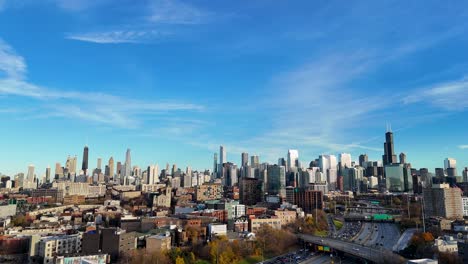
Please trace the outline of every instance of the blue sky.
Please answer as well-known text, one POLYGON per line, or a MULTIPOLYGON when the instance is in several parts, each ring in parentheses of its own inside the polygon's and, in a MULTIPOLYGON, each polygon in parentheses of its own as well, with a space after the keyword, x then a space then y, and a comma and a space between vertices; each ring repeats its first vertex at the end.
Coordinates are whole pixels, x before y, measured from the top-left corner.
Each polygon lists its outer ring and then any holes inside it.
POLYGON ((275 162, 291 148, 299 149, 301 162, 308 162, 323 153, 350 152, 355 160, 360 153, 368 153, 371 159, 381 159, 386 123, 390 123, 395 133, 395 151, 406 153, 414 167, 441 167, 446 156, 457 159, 459 168, 468 165, 468 51, 468 7, 463 1, 287 1, 261 0, 257 1, 85 0, 0 0, 0 115, 2 135, 0 139, 0 173, 11 174, 25 170, 33 162, 41 175, 48 164, 64 163, 68 155, 78 155, 80 163, 83 145, 87 142, 90 147, 90 165, 95 166, 95 158, 123 160, 127 147, 132 149, 134 163, 144 167, 151 163, 187 165, 200 169, 212 167, 212 154, 222 144, 226 146, 229 160, 239 163, 241 152, 260 155, 262 161, 275 162))

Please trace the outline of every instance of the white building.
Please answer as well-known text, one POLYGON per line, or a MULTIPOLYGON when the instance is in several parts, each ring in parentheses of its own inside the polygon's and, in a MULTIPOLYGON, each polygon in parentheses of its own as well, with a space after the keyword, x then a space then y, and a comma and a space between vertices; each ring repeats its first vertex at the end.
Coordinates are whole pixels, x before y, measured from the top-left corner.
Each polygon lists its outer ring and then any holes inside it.
POLYGON ((38 245, 38 252, 37 250, 38 255, 44 259, 44 263, 54 263, 54 257, 57 255, 80 253, 81 251, 81 234, 75 234, 73 235, 51 236, 40 238, 38 245))
POLYGON ((32 181, 30 182, 34 181, 34 172, 35 168, 33 164, 32 164, 28 166, 28 171, 26 179, 28 181, 32 181))
POLYGON ((379 188, 378 187, 378 178, 374 176, 370 176, 369 178, 368 176, 369 183, 368 188, 375 189, 379 188))
POLYGON ((319 166, 323 174, 326 174, 327 179, 326 179, 329 184, 335 184, 336 186, 337 178, 337 161, 336 156, 332 155, 320 155, 319 158, 319 166))
POLYGON ((446 158, 444 161, 444 171, 445 175, 450 176, 457 176, 456 164, 456 160, 452 158, 446 158))
POLYGON ((468 216, 468 197, 461 197, 462 201, 463 216, 468 216))
POLYGON ((97 197, 104 196, 106 191, 106 186, 104 185, 100 185, 92 186, 87 183, 79 182, 54 182, 53 187, 63 191, 64 195, 64 196, 77 195, 84 195, 88 197, 97 197))
POLYGON ((159 182, 159 167, 156 163, 156 165, 151 165, 148 167, 147 176, 147 184, 154 184, 159 182))
POLYGON ((6 204, 4 205, 0 205, 0 218, 7 218, 7 217, 16 215, 17 204, 6 204))
POLYGON ((456 160, 452 158, 446 158, 444 161, 444 169, 447 170, 449 168, 456 168, 456 160))
POLYGON ((10 180, 9 179, 6 183, 6 189, 11 189, 12 187, 12 181, 10 180))
POLYGON ((243 216, 246 214, 246 209, 245 205, 241 204, 233 204, 232 207, 233 217, 236 218, 243 216))
POLYGON ((209 224, 208 227, 208 231, 211 236, 219 236, 226 235, 227 233, 227 225, 225 224, 209 224))
POLYGON ((438 237, 434 242, 434 247, 440 252, 450 252, 448 253, 458 252, 458 248, 457 241, 451 236, 444 236, 442 237, 438 237))
POLYGON ((298 163, 299 156, 298 151, 299 150, 289 149, 287 155, 287 168, 289 172, 292 168, 296 168, 296 164, 298 163))
POLYGON ((226 151, 224 147, 225 146, 220 146, 220 165, 223 166, 221 165, 227 162, 227 156, 226 151))
POLYGON ((340 157, 340 158, 341 167, 345 168, 343 167, 351 168, 352 164, 351 158, 351 154, 347 153, 341 153, 339 157, 340 157))

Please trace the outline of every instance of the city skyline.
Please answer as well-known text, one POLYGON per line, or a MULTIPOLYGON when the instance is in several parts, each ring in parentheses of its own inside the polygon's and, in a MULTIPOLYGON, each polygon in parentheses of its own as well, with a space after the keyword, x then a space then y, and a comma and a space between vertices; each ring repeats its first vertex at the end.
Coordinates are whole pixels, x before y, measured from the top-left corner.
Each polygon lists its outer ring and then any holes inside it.
MULTIPOLYGON (((331 154, 335 160, 336 165, 346 155, 346 163, 354 162, 356 165, 360 165, 360 155, 369 155, 366 153, 362 153, 358 155, 353 155, 350 153, 322 153, 314 157, 310 157, 310 161, 300 155, 300 150, 294 150, 288 149, 285 155, 277 157, 280 159, 288 160, 288 157, 292 150, 298 157, 296 160, 304 168, 309 168, 309 162, 320 159, 323 155, 328 159, 331 154)), ((230 162, 239 165, 239 169, 243 165, 242 160, 246 154, 249 158, 258 157, 261 163, 267 163, 270 165, 281 165, 276 161, 262 160, 262 156, 257 154, 250 154, 245 152, 232 154, 231 152, 231 157, 236 156, 232 159, 227 158, 229 152, 222 144, 219 148, 219 152, 214 153, 215 157, 222 156, 224 155, 217 155, 221 152, 224 152, 225 162, 230 162)), ((127 160, 131 162, 130 154, 131 148, 126 148, 125 154, 124 154, 122 159, 116 161, 122 162, 125 168, 122 175, 130 175, 130 173, 135 166, 143 170, 155 166, 157 167, 166 164, 178 166, 176 161, 169 161, 163 162, 153 161, 146 164, 137 163, 127 169, 125 166, 127 160)), ((50 165, 44 166, 44 173, 40 172, 42 168, 33 163, 29 163, 24 171, 19 170, 11 174, 7 174, 0 171, 0 174, 11 176, 21 173, 28 174, 32 165, 34 173, 38 178, 47 177, 47 169, 50 169, 50 165)), ((99 156, 96 156, 95 161, 96 167, 88 167, 95 163, 89 163, 89 147, 86 143, 84 146, 83 160, 86 159, 86 168, 88 172, 84 173, 89 176, 89 171, 100 167, 103 157, 99 156)), ((434 167, 418 167, 412 166, 412 168, 419 169, 424 168, 429 170, 429 172, 434 173, 436 168, 446 169, 447 160, 452 160, 452 162, 460 162, 452 157, 445 157, 439 164, 441 165, 434 167)), ((207 170, 213 171, 213 169, 208 166, 204 167, 194 167, 190 164, 180 164, 178 168, 184 171, 188 168, 200 171, 207 170)), ((385 154, 379 160, 378 156, 376 159, 369 158, 368 161, 376 161, 384 165, 385 154)), ((461 171, 462 171, 466 166, 455 167, 461 172, 456 176, 462 176, 461 171)), ((68 160, 72 157, 68 154, 65 166, 61 170, 68 167, 68 160)), ((109 164, 114 162, 114 156, 109 156, 109 164)), ((386 151, 387 147, 386 143, 381 150, 386 151)), ((399 152, 400 156, 404 154, 406 162, 406 153, 402 152, 399 152)), ((397 164, 401 161, 395 159, 393 163, 397 164)), ((220 166, 220 160, 217 160, 216 165, 220 166)), ((79 173, 72 170, 69 171, 78 175, 79 173)), ((387 136, 389 131, 387 131, 384 139, 387 140, 387 136)), ((62 164, 62 161, 57 161, 56 164, 62 164)), ((78 161, 75 154, 74 162, 78 161)), ((284 168, 288 169, 288 165, 286 163, 284 168)), ((250 159, 247 165, 251 165, 250 159)), ((393 143, 393 133, 391 141, 393 143)), ((410 159, 408 163, 412 164, 410 159)), ((113 168, 109 171, 113 171, 113 168)), ((54 172, 57 170, 57 167, 54 172)))
POLYGON ((213 169, 213 153, 225 146, 228 160, 240 164, 241 152, 260 156, 260 161, 273 164, 290 149, 298 149, 301 163, 308 162, 322 154, 350 153, 355 162, 360 154, 367 153, 370 160, 381 160, 384 126, 391 122, 395 133, 395 155, 404 152, 414 168, 443 168, 445 157, 457 159, 458 175, 468 164, 467 112, 468 88, 466 65, 468 55, 464 50, 468 41, 466 31, 467 17, 463 3, 444 5, 434 1, 417 2, 407 6, 390 3, 344 3, 337 1, 322 3, 299 2, 295 5, 262 2, 221 4, 210 1, 197 1, 190 4, 178 1, 142 1, 138 3, 124 3, 109 10, 109 1, 78 0, 70 4, 55 0, 40 4, 30 1, 6 1, 0 2, 0 115, 3 135, 0 139, 0 172, 11 176, 18 172, 27 172, 28 164, 34 164, 36 174, 42 175, 47 167, 59 162, 64 166, 67 156, 78 156, 80 168, 84 142, 90 146, 89 165, 94 167, 98 157, 125 162, 125 148, 132 148, 132 163, 144 167, 157 162, 161 165, 167 162, 200 169, 213 169))

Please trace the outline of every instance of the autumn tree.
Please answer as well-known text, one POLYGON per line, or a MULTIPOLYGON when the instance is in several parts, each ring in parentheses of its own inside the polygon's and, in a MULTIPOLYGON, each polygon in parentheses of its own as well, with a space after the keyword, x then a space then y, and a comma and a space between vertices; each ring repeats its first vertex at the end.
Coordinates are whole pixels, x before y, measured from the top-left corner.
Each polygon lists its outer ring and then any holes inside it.
POLYGON ((285 252, 292 246, 296 244, 297 240, 296 236, 290 232, 286 230, 282 230, 274 229, 268 225, 262 225, 256 233, 257 240, 256 247, 260 249, 263 255, 279 255, 285 252))
POLYGON ((459 254, 455 252, 439 252, 438 257, 438 259, 439 263, 450 264, 461 264, 463 263, 461 258, 457 255, 459 254))
POLYGON ((432 247, 434 239, 434 237, 431 233, 427 232, 426 233, 418 232, 411 237, 408 247, 403 250, 402 255, 403 255, 410 258, 428 258, 432 257, 433 253, 432 247))

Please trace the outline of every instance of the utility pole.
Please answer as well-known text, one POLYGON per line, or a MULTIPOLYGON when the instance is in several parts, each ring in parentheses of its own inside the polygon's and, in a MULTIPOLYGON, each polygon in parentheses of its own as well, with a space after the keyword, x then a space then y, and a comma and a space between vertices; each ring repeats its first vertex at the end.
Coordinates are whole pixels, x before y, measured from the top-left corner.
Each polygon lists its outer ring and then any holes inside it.
POLYGON ((408 194, 407 197, 407 208, 409 220, 411 218, 410 213, 410 206, 409 208, 410 200, 410 194, 408 194))
POLYGON ((315 222, 316 228, 317 226, 317 220, 318 206, 317 196, 317 192, 315 192, 316 207, 315 210, 316 211, 315 222))
POLYGON ((421 208, 422 212, 423 226, 423 230, 424 234, 426 232, 425 227, 425 219, 424 204, 424 196, 422 196, 421 199, 422 204, 421 208))

